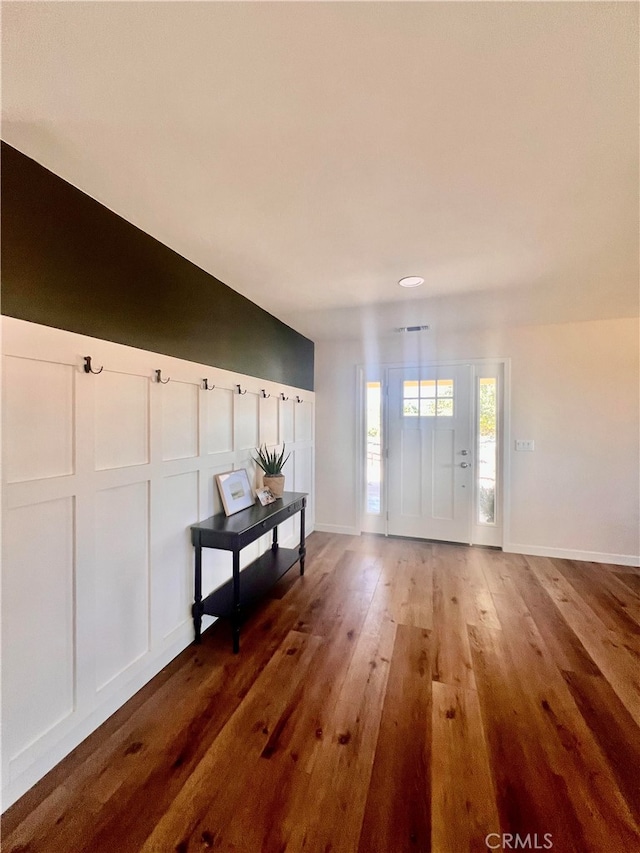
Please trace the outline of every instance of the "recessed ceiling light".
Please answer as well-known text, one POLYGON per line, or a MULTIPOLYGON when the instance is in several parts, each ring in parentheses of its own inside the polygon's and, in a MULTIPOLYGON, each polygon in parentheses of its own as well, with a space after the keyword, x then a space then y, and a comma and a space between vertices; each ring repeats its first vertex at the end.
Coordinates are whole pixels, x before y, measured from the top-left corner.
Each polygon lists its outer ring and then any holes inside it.
POLYGON ((419 286, 424 283, 424 278, 419 276, 408 276, 400 279, 398 283, 401 287, 411 288, 419 286))

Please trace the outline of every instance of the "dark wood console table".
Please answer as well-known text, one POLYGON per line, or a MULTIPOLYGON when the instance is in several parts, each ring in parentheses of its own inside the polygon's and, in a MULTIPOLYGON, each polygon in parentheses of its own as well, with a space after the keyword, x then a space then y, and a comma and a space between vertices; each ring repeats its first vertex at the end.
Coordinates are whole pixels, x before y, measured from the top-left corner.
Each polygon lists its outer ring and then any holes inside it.
POLYGON ((223 512, 190 527, 191 541, 195 548, 195 584, 194 603, 192 607, 196 643, 201 642, 201 624, 203 615, 231 618, 234 654, 239 651, 240 622, 242 610, 265 594, 295 563, 300 562, 300 575, 304 575, 305 547, 305 521, 306 493, 285 492, 282 498, 264 507, 258 504, 227 517, 223 512), (233 574, 231 579, 203 599, 202 594, 202 547, 231 551, 233 555, 233 574), (298 549, 287 549, 279 547, 277 525, 300 512, 300 542, 298 549), (269 531, 273 531, 271 548, 240 572, 240 551, 269 531))

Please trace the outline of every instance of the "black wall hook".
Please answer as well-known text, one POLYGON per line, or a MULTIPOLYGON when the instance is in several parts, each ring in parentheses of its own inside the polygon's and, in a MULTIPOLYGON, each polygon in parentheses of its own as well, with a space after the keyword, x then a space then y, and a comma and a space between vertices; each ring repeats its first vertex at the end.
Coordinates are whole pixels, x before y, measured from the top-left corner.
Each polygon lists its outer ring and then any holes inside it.
POLYGON ((297 395, 295 398, 295 399, 297 403, 301 403, 304 402, 302 398, 301 398, 297 395))
POLYGON ((202 379, 202 389, 207 391, 211 391, 215 389, 215 384, 210 386, 209 386, 207 378, 203 378, 205 379, 202 379))
POLYGON ((271 393, 267 394, 265 389, 262 389, 261 394, 262 392, 262 397, 266 399, 267 398, 271 397, 271 393))
POLYGON ((288 401, 289 397, 287 396, 282 392, 280 395, 281 400, 286 401, 288 401))
POLYGON ((103 371, 104 367, 102 366, 97 370, 93 369, 91 364, 92 360, 91 356, 85 356, 84 359, 85 363, 83 368, 85 373, 89 374, 89 373, 97 375, 103 371))
POLYGON ((247 393, 246 389, 244 390, 245 391, 241 390, 241 386, 242 385, 238 384, 236 386, 240 395, 243 395, 247 393))
POLYGON ((162 384, 166 384, 170 381, 170 377, 167 377, 169 378, 163 380, 161 375, 161 371, 162 370, 159 369, 155 370, 156 379, 155 382, 162 384))

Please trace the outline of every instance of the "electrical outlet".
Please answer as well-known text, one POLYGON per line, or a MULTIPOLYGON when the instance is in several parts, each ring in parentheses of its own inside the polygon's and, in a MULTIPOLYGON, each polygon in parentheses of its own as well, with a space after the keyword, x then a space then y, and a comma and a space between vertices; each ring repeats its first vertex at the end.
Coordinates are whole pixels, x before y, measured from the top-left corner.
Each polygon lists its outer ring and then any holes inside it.
POLYGON ((515 440, 515 451, 521 451, 534 452, 534 440, 515 440))

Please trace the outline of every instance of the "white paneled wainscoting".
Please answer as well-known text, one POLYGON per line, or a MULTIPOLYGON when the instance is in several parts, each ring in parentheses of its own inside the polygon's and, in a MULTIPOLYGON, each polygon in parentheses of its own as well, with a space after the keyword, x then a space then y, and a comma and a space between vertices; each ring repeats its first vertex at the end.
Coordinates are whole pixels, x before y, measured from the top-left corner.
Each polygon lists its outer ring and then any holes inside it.
MULTIPOLYGON (((314 529, 314 392, 6 317, 3 321, 3 434, 2 757, 3 809, 10 805, 192 641, 193 555, 188 526, 222 510, 213 475, 243 467, 258 486, 260 477, 250 455, 257 444, 286 445, 292 454, 285 468, 287 490, 308 492, 307 530, 314 529), (86 355, 90 357, 96 375, 84 372, 86 355)), ((231 576, 231 554, 206 550, 203 559, 203 592, 212 591, 231 576)), ((297 518, 280 527, 280 543, 290 546, 298 542, 297 518)), ((271 544, 268 536, 241 552, 244 566, 271 544)))

